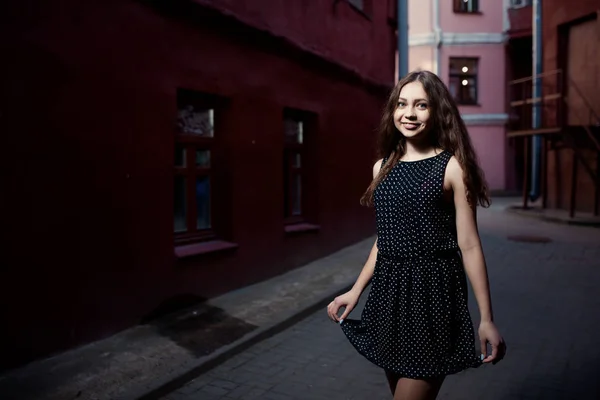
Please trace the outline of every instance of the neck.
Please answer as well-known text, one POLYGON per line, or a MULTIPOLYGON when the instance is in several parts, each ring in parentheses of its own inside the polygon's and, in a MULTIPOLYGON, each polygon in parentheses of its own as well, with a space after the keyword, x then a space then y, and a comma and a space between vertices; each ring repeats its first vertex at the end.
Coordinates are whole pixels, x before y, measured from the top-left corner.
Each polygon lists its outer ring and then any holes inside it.
POLYGON ((428 140, 423 140, 427 138, 412 138, 405 141, 406 152, 402 158, 409 160, 414 160, 429 157, 434 155, 440 152, 440 149, 435 148, 428 140))

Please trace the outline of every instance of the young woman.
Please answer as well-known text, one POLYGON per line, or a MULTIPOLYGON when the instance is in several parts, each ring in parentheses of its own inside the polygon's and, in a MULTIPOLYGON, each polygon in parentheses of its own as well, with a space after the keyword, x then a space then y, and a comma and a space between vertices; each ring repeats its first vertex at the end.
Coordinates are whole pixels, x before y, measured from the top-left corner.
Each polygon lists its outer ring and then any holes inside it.
POLYGON ((335 298, 327 307, 329 318, 340 323, 343 331, 359 353, 385 370, 394 399, 412 400, 436 398, 445 376, 485 363, 500 361, 505 349, 503 340, 494 323, 486 267, 476 223, 476 206, 490 206, 487 186, 463 121, 449 92, 441 80, 431 72, 417 71, 409 74, 398 83, 389 97, 380 126, 379 151, 381 159, 373 166, 373 180, 360 201, 364 205, 375 205, 377 238, 363 269, 351 290, 335 298), (480 312, 479 335, 482 353, 477 355, 472 322, 467 305, 467 288, 465 272, 471 283, 480 312), (360 320, 346 319, 370 281, 371 289, 360 320), (491 344, 491 355, 487 351, 487 343, 491 344), (338 317, 339 308, 344 308, 342 315, 338 317))

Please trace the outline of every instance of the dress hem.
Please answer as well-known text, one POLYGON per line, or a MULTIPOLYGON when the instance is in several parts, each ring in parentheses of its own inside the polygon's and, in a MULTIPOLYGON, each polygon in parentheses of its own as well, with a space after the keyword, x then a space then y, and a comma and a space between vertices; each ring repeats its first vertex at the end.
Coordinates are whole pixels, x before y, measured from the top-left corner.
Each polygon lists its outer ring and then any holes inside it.
MULTIPOLYGON (((443 376, 453 375, 470 369, 474 369, 479 367, 484 363, 478 359, 477 359, 470 363, 459 364, 440 373, 428 374, 415 374, 407 372, 407 369, 400 369, 383 365, 367 355, 362 351, 350 340, 349 341, 359 354, 373 364, 383 369, 400 375, 403 377, 411 379, 426 379, 435 378, 443 376)), ((344 335, 348 336, 341 325, 344 335)))

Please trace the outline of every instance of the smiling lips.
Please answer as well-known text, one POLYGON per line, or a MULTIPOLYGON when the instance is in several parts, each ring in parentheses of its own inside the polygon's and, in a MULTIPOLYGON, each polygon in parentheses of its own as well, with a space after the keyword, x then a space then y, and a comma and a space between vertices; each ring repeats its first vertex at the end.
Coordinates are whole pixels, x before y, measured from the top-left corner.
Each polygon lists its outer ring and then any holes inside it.
POLYGON ((413 130, 418 129, 421 125, 421 123, 405 122, 402 123, 405 128, 409 130, 413 130))

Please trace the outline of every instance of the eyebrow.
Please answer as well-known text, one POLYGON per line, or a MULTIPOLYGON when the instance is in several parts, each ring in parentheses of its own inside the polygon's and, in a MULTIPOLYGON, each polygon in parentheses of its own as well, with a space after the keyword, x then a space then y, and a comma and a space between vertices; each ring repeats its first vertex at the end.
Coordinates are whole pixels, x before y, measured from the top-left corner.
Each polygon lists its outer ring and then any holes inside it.
MULTIPOLYGON (((416 102, 423 101, 428 101, 428 100, 424 98, 421 98, 413 100, 416 102)), ((402 100, 404 101, 408 101, 404 98, 400 97, 398 100, 398 101, 402 100)))

